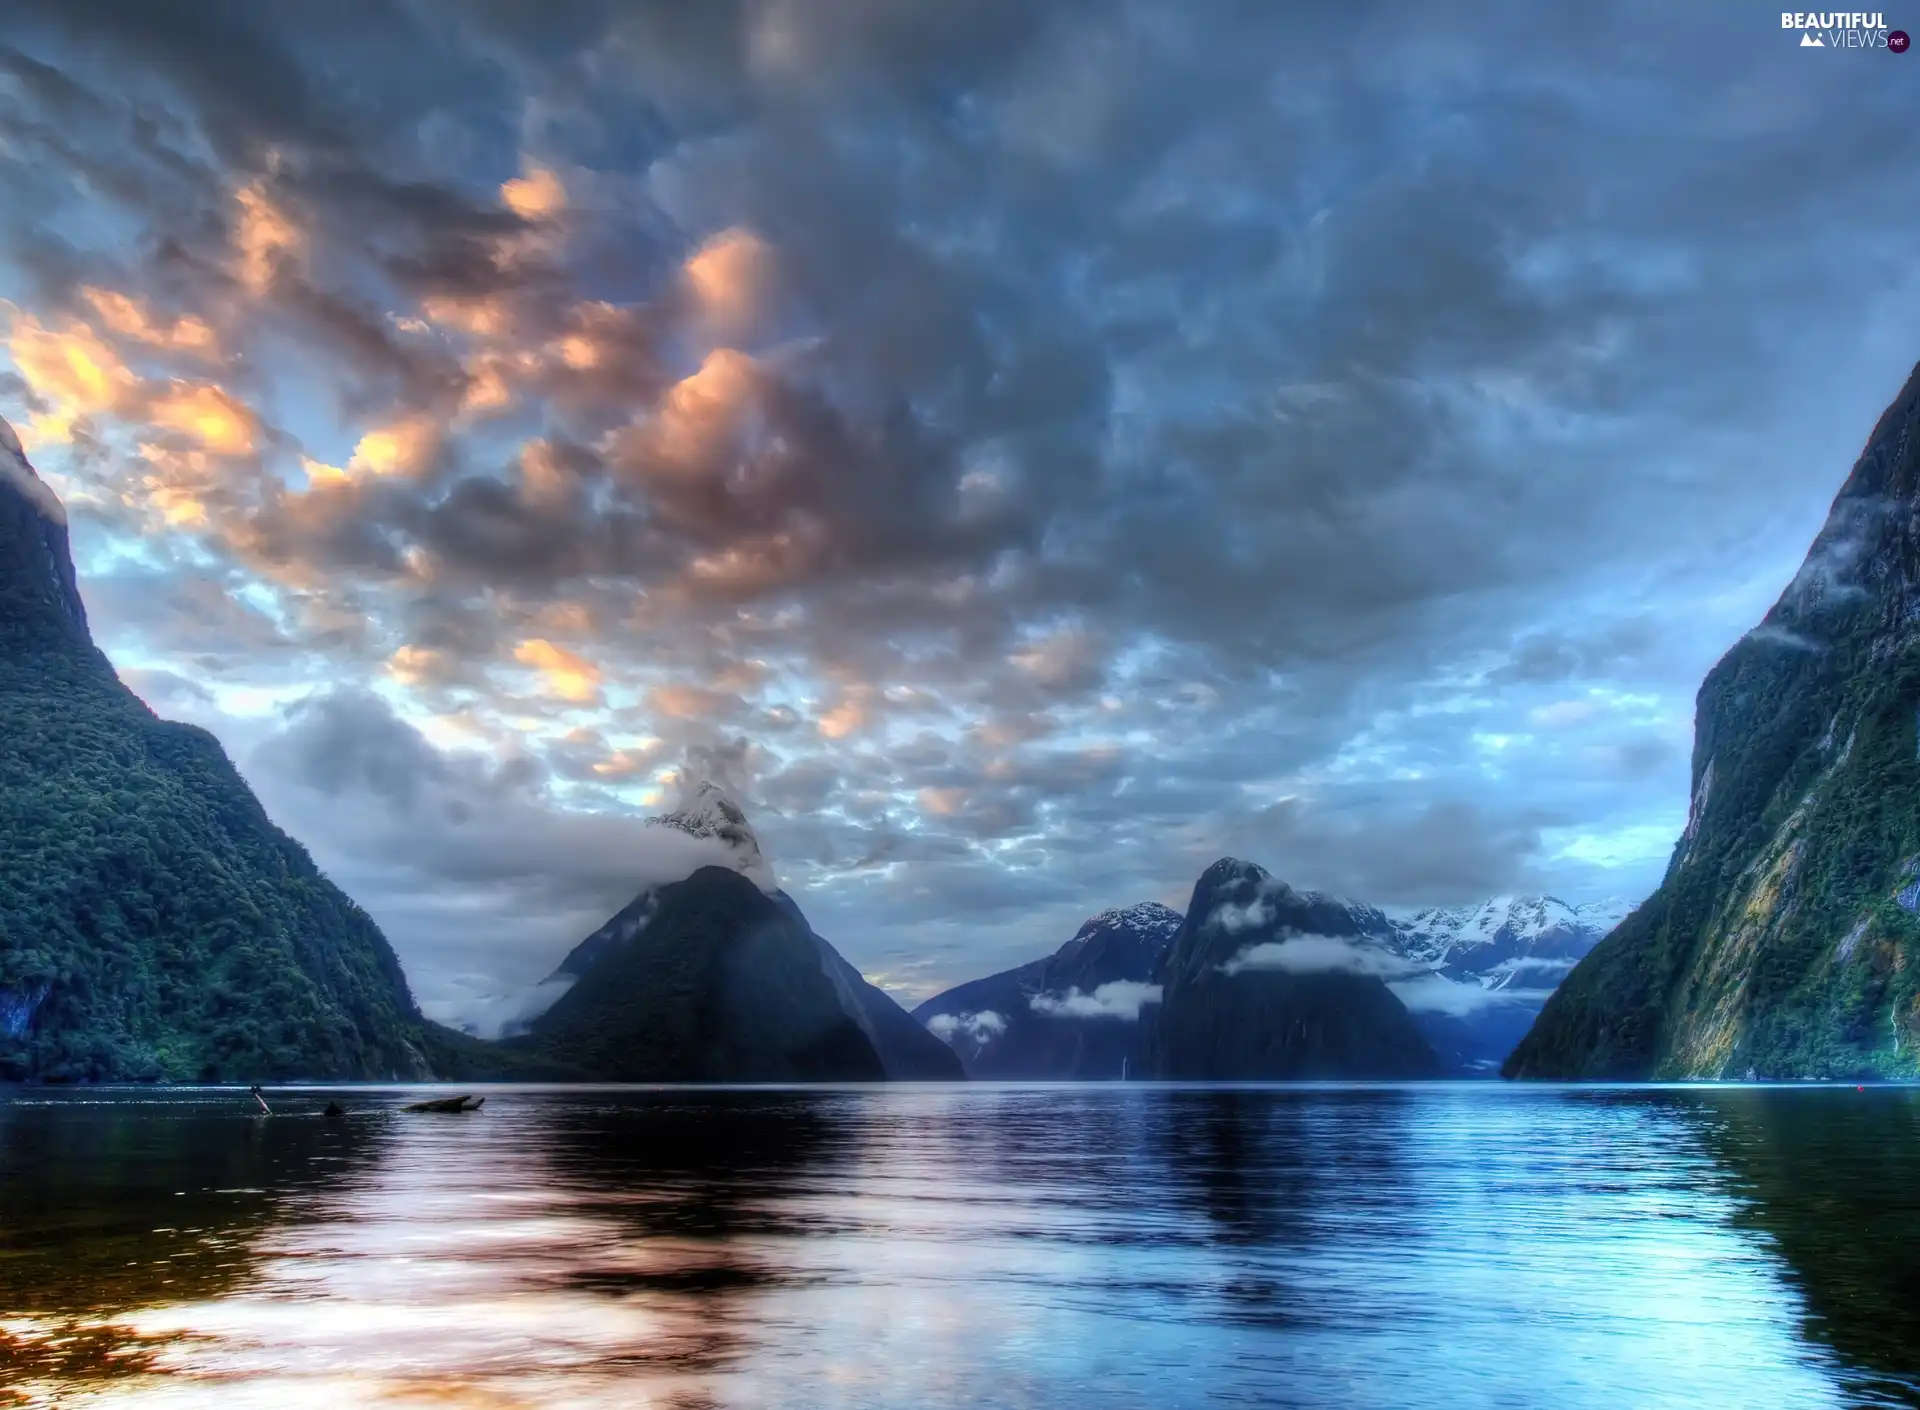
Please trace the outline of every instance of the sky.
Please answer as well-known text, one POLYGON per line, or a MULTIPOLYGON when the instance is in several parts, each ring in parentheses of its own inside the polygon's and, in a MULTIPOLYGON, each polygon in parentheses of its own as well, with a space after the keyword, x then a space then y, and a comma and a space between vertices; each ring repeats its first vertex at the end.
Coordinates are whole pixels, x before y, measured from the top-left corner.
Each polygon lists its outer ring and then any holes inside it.
POLYGON ((1758 5, 1034 3, 1029 0, 621 3, 12 0, 0 14, 0 407, 67 506, 95 636, 154 709, 213 729, 276 819, 384 926, 429 1014, 457 1018, 501 987, 537 981, 659 864, 644 820, 705 779, 740 798, 782 883, 850 960, 905 1001, 1055 949, 1093 911, 1149 898, 1180 906, 1210 860, 1241 855, 1286 879, 1394 908, 1543 890, 1575 902, 1651 891, 1685 819, 1697 684, 1788 583, 1874 421, 1920 357, 1920 58, 1883 49, 1809 48, 1758 5))

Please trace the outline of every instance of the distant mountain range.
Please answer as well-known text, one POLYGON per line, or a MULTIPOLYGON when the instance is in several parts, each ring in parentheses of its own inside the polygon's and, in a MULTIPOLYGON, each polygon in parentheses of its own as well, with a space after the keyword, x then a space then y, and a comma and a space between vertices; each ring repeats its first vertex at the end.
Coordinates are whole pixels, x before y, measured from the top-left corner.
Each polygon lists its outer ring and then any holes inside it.
MULTIPOLYGON (((1392 915, 1371 906, 1290 890, 1247 864, 1226 859, 1214 869, 1257 876, 1253 884, 1299 912, 1283 920, 1277 899, 1255 938, 1243 923, 1219 967, 1254 943, 1282 943, 1281 930, 1352 942, 1322 957, 1366 969, 1407 1009, 1444 1071, 1458 1075, 1490 1075, 1527 1030, 1557 982, 1634 907, 1619 900, 1573 905, 1545 896, 1500 897, 1476 906, 1392 915)), ((1003 1080, 1100 1080, 1157 1075, 1161 1068, 1149 1041, 1161 1017, 1171 953, 1187 916, 1155 903, 1144 903, 1095 915, 1054 955, 943 992, 914 1009, 914 1017, 951 1045, 974 1078, 1003 1080)), ((1198 927, 1219 903, 1209 896, 1220 878, 1200 890, 1198 927)), ((1205 987, 1197 970, 1187 984, 1205 987)))

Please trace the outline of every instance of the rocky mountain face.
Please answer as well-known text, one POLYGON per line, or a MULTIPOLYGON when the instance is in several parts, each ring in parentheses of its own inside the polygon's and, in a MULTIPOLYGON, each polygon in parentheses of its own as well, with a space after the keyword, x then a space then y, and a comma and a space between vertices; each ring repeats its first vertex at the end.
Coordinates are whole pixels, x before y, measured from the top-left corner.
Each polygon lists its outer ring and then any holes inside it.
POLYGON ((1920 368, 1873 429, 1801 569, 1769 613, 1710 672, 1698 695, 1689 816, 1661 888, 1573 970, 1504 1067, 1509 1076, 1556 1078, 1913 1078, 1920 1035, 1920 368))
POLYGON ((1147 1059, 1151 1075, 1176 1080, 1396 1079, 1440 1076, 1443 1066, 1407 1007, 1388 986, 1383 975, 1405 973, 1405 962, 1386 952, 1378 936, 1390 924, 1379 912, 1287 886, 1256 865, 1230 858, 1217 862, 1202 875, 1158 976, 1164 993, 1147 1033, 1147 1059))
POLYGON ((792 898, 772 886, 772 872, 743 810, 719 786, 707 782, 681 808, 649 822, 725 842, 728 865, 705 866, 683 881, 648 888, 565 956, 552 978, 574 981, 546 1012, 533 1020, 516 1044, 621 1081, 954 1080, 964 1076, 959 1059, 816 934, 792 898))
POLYGON ((1054 954, 1013 969, 955 987, 918 1006, 911 1016, 953 1047, 971 1077, 998 1080, 1109 1080, 1128 1074, 1144 1077, 1143 1010, 1160 998, 1155 975, 1181 923, 1180 913, 1150 901, 1093 916, 1054 954))
POLYGON ((158 719, 121 681, 90 639, 59 501, 33 471, 11 429, 0 421, 0 820, 0 1080, 268 1080, 280 1078, 419 1078, 462 1067, 479 1046, 429 1023, 418 1013, 394 953, 373 921, 319 873, 304 849, 274 826, 211 734, 158 719))

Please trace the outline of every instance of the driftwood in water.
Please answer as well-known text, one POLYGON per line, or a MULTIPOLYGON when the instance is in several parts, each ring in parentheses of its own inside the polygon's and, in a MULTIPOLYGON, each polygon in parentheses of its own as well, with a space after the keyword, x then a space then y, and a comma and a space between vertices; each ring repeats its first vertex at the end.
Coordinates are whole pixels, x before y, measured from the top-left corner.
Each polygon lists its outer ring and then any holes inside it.
POLYGON ((485 1098, 468 1095, 425 1101, 407 1105, 401 1109, 406 1112, 426 1112, 455 1113, 476 1110, 484 1104, 485 1098))

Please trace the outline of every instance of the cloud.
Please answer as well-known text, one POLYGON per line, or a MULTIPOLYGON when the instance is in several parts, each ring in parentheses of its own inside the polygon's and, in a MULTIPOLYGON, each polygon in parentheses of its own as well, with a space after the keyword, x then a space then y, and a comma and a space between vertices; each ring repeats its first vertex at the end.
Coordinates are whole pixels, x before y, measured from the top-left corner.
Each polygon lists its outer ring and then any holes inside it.
POLYGON ((530 221, 551 220, 566 210, 568 201, 564 185, 555 173, 543 168, 533 168, 524 176, 507 181, 501 186, 501 199, 515 214, 530 221))
POLYGON ((330 873, 370 911, 397 945, 421 1002, 466 1015, 507 1013, 509 997, 550 972, 564 952, 645 888, 683 879, 702 865, 735 866, 735 850, 721 840, 646 825, 643 811, 589 811, 566 801, 546 764, 531 754, 439 747, 377 697, 345 691, 304 698, 242 755, 243 769, 275 819, 312 847, 330 873), (493 983, 474 989, 475 974, 491 976, 493 983))
POLYGON ((1343 972, 1383 977, 1404 976, 1422 967, 1360 938, 1312 935, 1290 935, 1281 940, 1263 942, 1244 947, 1219 968, 1229 976, 1249 971, 1272 971, 1297 974, 1343 972))
POLYGON ((515 648, 514 659, 540 673, 548 689, 562 700, 582 704, 593 703, 599 699, 602 676, 601 669, 573 651, 546 640, 537 638, 522 642, 515 648))
POLYGON ((1204 922, 1205 926, 1223 929, 1232 934, 1251 929, 1260 929, 1272 923, 1276 913, 1268 885, 1263 884, 1245 904, 1229 902, 1217 906, 1204 922))
POLYGON ((958 1014, 937 1014, 927 1022, 927 1028, 937 1037, 950 1044, 962 1040, 983 1048, 1005 1033, 1008 1025, 1004 1016, 992 1010, 958 1014))
POLYGON ((431 1019, 484 1039, 493 1040, 524 1032, 531 1021, 551 1007, 575 983, 575 976, 560 976, 529 985, 503 989, 492 975, 453 975, 441 980, 436 993, 422 1001, 422 1011, 431 1019))
POLYGON ((1091 994, 1084 993, 1076 986, 1059 995, 1036 994, 1029 1001, 1034 1013, 1056 1018, 1138 1020, 1142 1006, 1162 1001, 1162 986, 1130 981, 1113 981, 1096 987, 1091 994))
POLYGON ((1556 983, 1575 967, 1577 960, 1572 958, 1558 958, 1535 956, 1518 956, 1501 962, 1484 972, 1487 976, 1510 983, 1524 976, 1556 983))
POLYGON ((1388 979, 1388 986, 1411 1012, 1443 1014, 1458 1018, 1468 1018, 1492 1009, 1537 1008, 1550 996, 1551 989, 1518 990, 1509 988, 1495 989, 1454 981, 1436 973, 1427 973, 1412 977, 1388 979))

